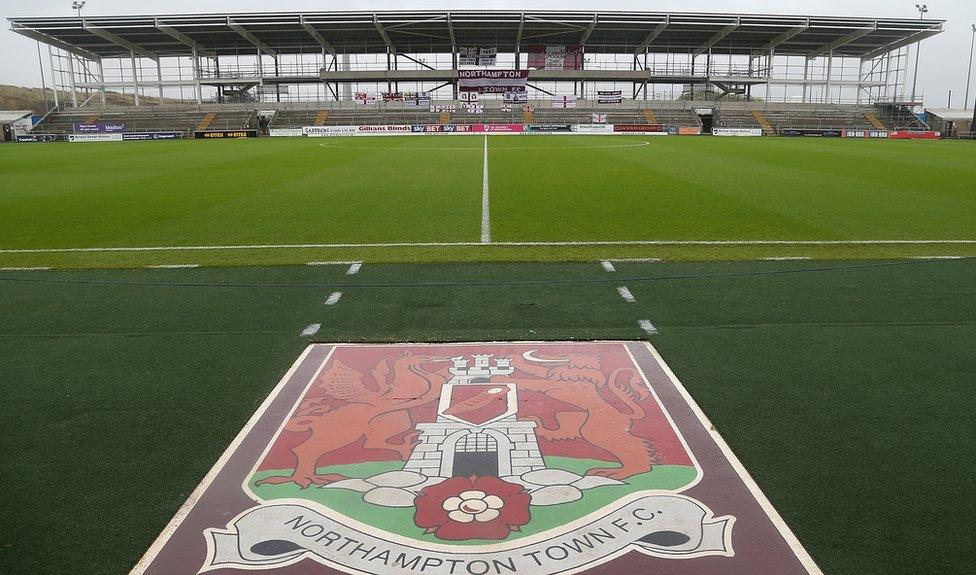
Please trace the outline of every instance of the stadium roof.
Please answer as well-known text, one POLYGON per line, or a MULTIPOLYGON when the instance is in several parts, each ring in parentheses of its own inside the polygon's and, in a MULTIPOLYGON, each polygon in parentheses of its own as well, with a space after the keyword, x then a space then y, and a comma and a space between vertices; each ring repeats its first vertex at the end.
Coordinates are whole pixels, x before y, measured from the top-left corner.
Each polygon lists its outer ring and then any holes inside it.
POLYGON ((776 53, 815 56, 827 54, 832 48, 835 56, 874 57, 942 32, 943 20, 819 16, 601 11, 455 11, 301 12, 10 18, 12 31, 90 58, 128 56, 131 50, 144 57, 187 55, 193 47, 208 55, 250 53, 258 47, 268 54, 310 53, 325 50, 332 53, 384 53, 390 48, 403 53, 449 53, 452 46, 497 46, 500 52, 514 52, 516 45, 547 44, 586 44, 588 52, 605 53, 673 52, 702 54, 710 50, 724 54, 764 53, 775 47, 776 53))

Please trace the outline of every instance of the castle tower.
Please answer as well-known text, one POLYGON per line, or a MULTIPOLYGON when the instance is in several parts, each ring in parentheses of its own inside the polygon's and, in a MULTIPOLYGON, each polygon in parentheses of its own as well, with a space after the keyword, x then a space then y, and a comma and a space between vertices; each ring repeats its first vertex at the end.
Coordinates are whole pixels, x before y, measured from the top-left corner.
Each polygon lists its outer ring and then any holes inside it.
POLYGON ((421 433, 418 446, 412 452, 404 470, 420 472, 430 477, 475 476, 519 476, 527 472, 545 468, 536 437, 534 421, 519 421, 517 417, 518 401, 516 384, 503 379, 515 371, 508 358, 499 358, 491 365, 492 355, 473 354, 470 360, 463 356, 452 358, 454 364, 450 371, 453 378, 442 387, 436 423, 418 423, 416 427, 421 433))

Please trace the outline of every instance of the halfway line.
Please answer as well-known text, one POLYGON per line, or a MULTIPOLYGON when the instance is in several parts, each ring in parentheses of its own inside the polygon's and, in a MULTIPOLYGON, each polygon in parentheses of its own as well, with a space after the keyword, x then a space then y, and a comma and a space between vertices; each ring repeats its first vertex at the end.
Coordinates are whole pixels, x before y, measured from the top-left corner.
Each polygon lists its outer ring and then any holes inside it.
POLYGON ((488 138, 485 134, 484 139, 483 166, 482 212, 481 229, 481 243, 486 244, 491 243, 490 219, 489 184, 488 151, 488 138))
MULTIPOLYGON (((947 240, 620 240, 598 241, 518 241, 492 242, 490 246, 508 247, 601 246, 741 246, 762 245, 809 246, 900 245, 976 245, 976 239, 951 239, 947 240)), ((106 247, 44 248, 28 248, 0 249, 0 254, 112 252, 249 250, 284 249, 373 248, 404 247, 449 247, 482 246, 482 242, 380 242, 372 243, 269 244, 214 245, 204 246, 140 246, 106 247)))

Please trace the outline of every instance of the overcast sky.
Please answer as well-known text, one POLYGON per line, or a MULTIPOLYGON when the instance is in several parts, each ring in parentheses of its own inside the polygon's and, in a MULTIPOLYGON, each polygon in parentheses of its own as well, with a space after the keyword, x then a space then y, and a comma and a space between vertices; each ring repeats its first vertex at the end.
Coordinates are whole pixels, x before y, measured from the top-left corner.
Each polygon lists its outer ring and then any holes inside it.
MULTIPOLYGON (((340 9, 345 10, 428 9, 576 9, 682 11, 731 12, 893 17, 917 17, 914 0, 822 0, 818 1, 780 0, 776 2, 761 0, 660 0, 652 4, 636 0, 604 0, 599 2, 578 0, 482 0, 478 2, 460 3, 455 0, 414 0, 408 3, 394 0, 350 0, 326 3, 321 0, 171 0, 162 1, 134 0, 88 0, 85 13, 93 15, 164 13, 276 11, 340 9)), ((933 0, 928 3, 930 11, 927 17, 947 20, 944 33, 923 42, 918 90, 924 93, 928 107, 946 106, 948 90, 952 90, 954 107, 961 107, 966 81, 972 33, 971 25, 976 22, 976 0, 933 0)), ((0 83, 30 86, 40 86, 35 42, 9 31, 9 24, 4 20, 0 37, 0 83)), ((71 15, 70 0, 0 0, 0 17, 71 15)))

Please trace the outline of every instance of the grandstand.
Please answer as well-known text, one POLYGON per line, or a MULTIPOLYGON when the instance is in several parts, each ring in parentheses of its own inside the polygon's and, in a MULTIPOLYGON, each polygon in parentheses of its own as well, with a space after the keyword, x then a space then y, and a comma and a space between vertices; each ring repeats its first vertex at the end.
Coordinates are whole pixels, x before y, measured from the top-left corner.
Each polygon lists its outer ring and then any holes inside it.
POLYGON ((942 20, 649 12, 463 11, 345 12, 12 18, 11 30, 47 45, 47 76, 71 98, 63 98, 35 131, 66 135, 78 124, 98 120, 124 123, 127 130, 181 132, 353 124, 477 123, 481 122, 575 124, 592 122, 594 114, 605 115, 607 123, 659 124, 676 128, 747 127, 774 133, 787 129, 926 129, 917 114, 921 98, 907 96, 909 47, 942 31, 942 20), (525 70, 528 105, 503 106, 501 94, 483 94, 477 113, 463 109, 458 71, 472 69, 525 70), (553 65, 533 60, 549 46, 574 49, 576 56, 553 65), (403 92, 426 94, 436 111, 382 98, 403 92), (489 48, 498 54, 488 62, 464 61, 463 51, 473 47, 489 48), (109 90, 133 95, 134 106, 110 107, 104 94, 109 90), (620 102, 598 103, 598 91, 619 92, 620 102), (551 99, 570 98, 573 104, 554 108, 551 99), (259 123, 258 112, 275 111, 266 124, 259 123), (365 105, 355 95, 368 93, 375 103, 365 105))

